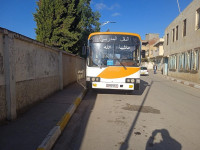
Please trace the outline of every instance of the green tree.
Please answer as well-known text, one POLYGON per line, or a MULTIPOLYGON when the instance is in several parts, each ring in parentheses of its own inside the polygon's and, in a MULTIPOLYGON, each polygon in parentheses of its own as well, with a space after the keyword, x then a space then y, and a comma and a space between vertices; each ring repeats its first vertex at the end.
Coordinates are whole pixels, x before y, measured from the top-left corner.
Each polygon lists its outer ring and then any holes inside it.
POLYGON ((99 21, 100 15, 98 12, 93 12, 90 6, 90 0, 40 0, 37 3, 38 6, 37 11, 34 15, 35 20, 37 23, 36 33, 37 35, 36 39, 44 43, 46 43, 72 53, 77 54, 83 45, 87 43, 87 38, 91 32, 100 31, 100 25, 99 21))
POLYGON ((38 8, 36 9, 37 13, 34 14, 34 18, 37 24, 36 33, 36 38, 37 40, 46 44, 50 44, 51 46, 51 42, 50 40, 52 36, 53 25, 54 9, 53 5, 53 0, 40 0, 37 2, 38 8))
POLYGON ((64 0, 66 1, 60 0, 55 0, 55 9, 54 26, 53 35, 51 40, 53 44, 53 46, 55 46, 66 51, 71 52, 73 51, 70 49, 78 40, 78 34, 71 30, 72 23, 74 22, 76 16, 75 1, 76 0, 64 0))
POLYGON ((90 33, 95 32, 101 31, 100 30, 100 25, 99 20, 100 16, 99 12, 93 12, 90 6, 90 1, 92 0, 80 0, 78 4, 77 9, 76 15, 77 15, 76 19, 74 23, 76 25, 72 26, 75 27, 74 30, 81 34, 79 36, 79 40, 73 47, 74 53, 78 53, 82 48, 82 46, 87 44, 87 39, 90 33))

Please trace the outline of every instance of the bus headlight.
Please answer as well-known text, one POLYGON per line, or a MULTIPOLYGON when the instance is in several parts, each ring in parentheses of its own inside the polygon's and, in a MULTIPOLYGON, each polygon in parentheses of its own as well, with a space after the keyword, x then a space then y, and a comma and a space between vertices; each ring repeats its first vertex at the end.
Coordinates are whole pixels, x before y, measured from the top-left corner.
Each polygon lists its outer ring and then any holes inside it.
POLYGON ((98 77, 92 77, 91 76, 90 81, 95 82, 100 82, 100 78, 98 77))
POLYGON ((92 77, 91 80, 93 83, 95 81, 95 77, 92 77))
POLYGON ((126 83, 134 83, 135 81, 135 79, 131 78, 126 78, 126 83))
POLYGON ((130 79, 128 77, 126 80, 126 83, 130 83, 130 79))
POLYGON ((100 78, 98 77, 96 77, 95 80, 96 82, 100 82, 100 78))

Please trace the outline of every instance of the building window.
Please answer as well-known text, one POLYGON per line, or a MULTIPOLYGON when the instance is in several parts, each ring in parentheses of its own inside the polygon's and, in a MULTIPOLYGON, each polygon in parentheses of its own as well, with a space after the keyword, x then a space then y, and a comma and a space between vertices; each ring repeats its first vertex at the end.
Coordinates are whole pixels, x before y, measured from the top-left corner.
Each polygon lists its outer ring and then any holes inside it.
POLYGON ((146 56, 149 56, 149 50, 146 50, 146 56))
POLYGON ((200 29, 200 7, 198 10, 197 8, 196 15, 196 30, 200 29))
POLYGON ((172 32, 172 39, 174 43, 175 37, 175 29, 173 29, 172 32))
POLYGON ((177 65, 176 61, 177 57, 176 55, 173 55, 169 57, 169 69, 172 70, 176 70, 177 66, 176 63, 177 65))
POLYGON ((176 26, 176 42, 178 39, 178 26, 176 26))
POLYGON ((167 35, 167 46, 169 43, 169 32, 167 35))
POLYGON ((197 71, 199 67, 198 64, 199 66, 199 51, 197 50, 195 50, 191 52, 191 70, 197 71))
POLYGON ((187 51, 189 52, 185 52, 185 70, 187 71, 191 70, 191 62, 190 64, 191 60, 191 51, 187 51))
POLYGON ((185 53, 181 53, 179 56, 179 66, 178 67, 179 71, 181 71, 185 70, 185 53))
POLYGON ((186 18, 183 22, 183 36, 186 36, 186 26, 187 22, 186 18))

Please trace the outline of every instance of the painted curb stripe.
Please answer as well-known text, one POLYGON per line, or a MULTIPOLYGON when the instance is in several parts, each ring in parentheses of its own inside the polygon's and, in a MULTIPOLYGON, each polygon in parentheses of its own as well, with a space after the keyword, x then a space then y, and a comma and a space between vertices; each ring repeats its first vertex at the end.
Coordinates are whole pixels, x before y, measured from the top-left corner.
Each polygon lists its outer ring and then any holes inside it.
POLYGON ((42 143, 38 146, 37 150, 50 150, 55 143, 58 138, 61 134, 64 129, 69 121, 71 117, 75 111, 77 107, 80 103, 85 94, 86 94, 87 90, 88 89, 84 89, 84 91, 79 95, 81 96, 78 96, 74 102, 69 108, 66 112, 62 117, 60 121, 57 124, 49 133, 45 138, 42 143))
POLYGON ((59 125, 62 132, 63 130, 67 124, 71 116, 70 113, 66 113, 62 118, 62 119, 57 123, 58 127, 59 125))
POLYGON ((80 103, 81 102, 81 98, 77 98, 74 103, 74 105, 78 106, 80 103))
POLYGON ((72 105, 71 106, 69 111, 67 111, 71 114, 69 115, 73 115, 73 114, 75 111, 77 107, 78 106, 72 105))
POLYGON ((42 150, 51 149, 51 148, 58 137, 60 136, 61 132, 60 127, 59 126, 55 126, 55 127, 51 129, 47 136, 45 138, 42 143, 38 148, 37 150, 42 150))

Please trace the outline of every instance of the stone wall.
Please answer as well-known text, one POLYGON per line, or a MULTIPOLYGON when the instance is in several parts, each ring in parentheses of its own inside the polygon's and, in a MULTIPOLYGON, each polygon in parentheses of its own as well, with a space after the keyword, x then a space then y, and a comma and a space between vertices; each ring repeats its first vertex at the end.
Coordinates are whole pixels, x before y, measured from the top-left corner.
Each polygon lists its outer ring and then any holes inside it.
POLYGON ((0 120, 6 119, 11 120, 16 118, 18 113, 22 112, 28 108, 35 103, 36 103, 55 92, 62 89, 69 84, 75 82, 77 79, 77 71, 85 69, 85 60, 76 55, 71 54, 43 44, 34 40, 13 32, 0 28, 0 120))

